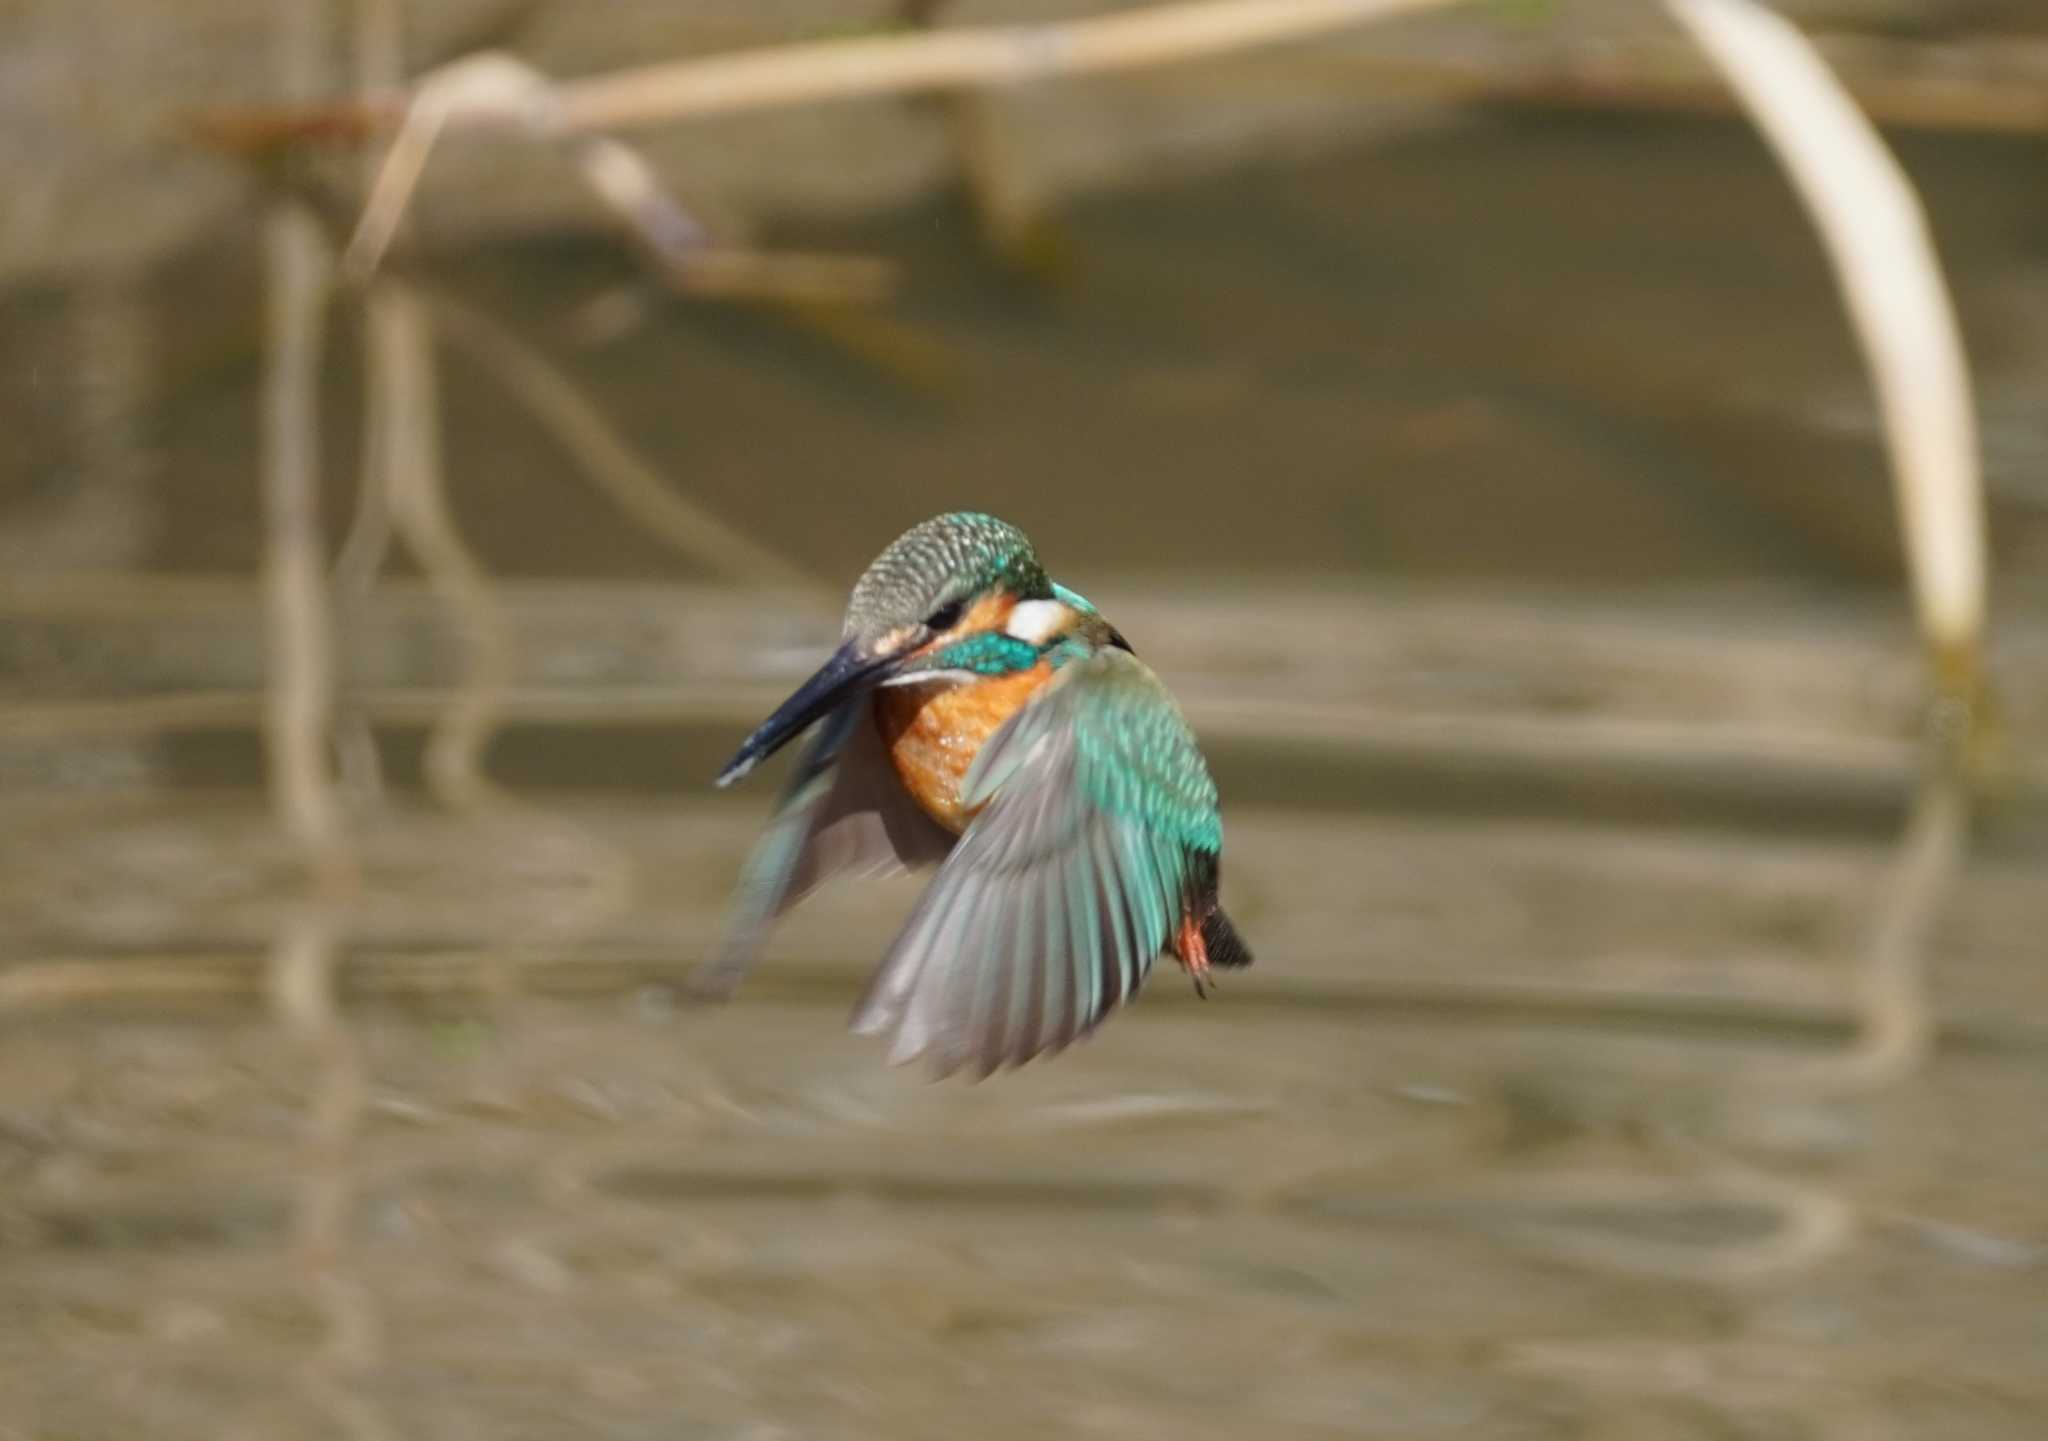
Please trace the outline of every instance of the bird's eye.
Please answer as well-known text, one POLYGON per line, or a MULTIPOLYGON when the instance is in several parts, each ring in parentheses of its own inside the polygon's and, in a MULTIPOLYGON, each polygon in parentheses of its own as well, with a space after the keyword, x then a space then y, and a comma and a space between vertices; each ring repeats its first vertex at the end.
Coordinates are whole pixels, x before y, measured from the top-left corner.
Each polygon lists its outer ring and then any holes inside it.
POLYGON ((939 607, 926 618, 925 624, 928 629, 935 631, 949 630, 959 622, 963 615, 964 603, 959 600, 954 600, 939 607))

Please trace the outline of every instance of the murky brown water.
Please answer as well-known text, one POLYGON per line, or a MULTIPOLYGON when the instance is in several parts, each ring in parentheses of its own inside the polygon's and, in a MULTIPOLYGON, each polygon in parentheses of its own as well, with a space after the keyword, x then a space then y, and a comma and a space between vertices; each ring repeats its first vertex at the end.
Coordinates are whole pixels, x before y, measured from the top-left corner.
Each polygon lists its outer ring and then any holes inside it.
MULTIPOLYGON (((16 336, 147 336, 141 407, 94 468, 75 458, 80 396, 9 366, 0 394, 22 425, 6 505, 38 544, 7 586, 0 766, 0 1437, 878 1437, 2036 1438, 2048 1423, 2047 832, 2023 780, 1980 815, 1960 861, 1913 779, 1913 676, 1868 408, 1813 250, 1750 142, 1706 127, 1498 126, 1083 208, 1070 218, 1077 272, 1051 292, 994 273, 943 205, 836 239, 905 258, 913 339, 605 299, 631 272, 604 247, 531 245, 468 261, 446 281, 553 353, 669 478, 837 585, 904 524, 944 506, 987 505, 1026 523, 1061 574, 1125 617, 1211 741, 1229 806, 1229 899, 1262 960, 1203 1005, 1172 975, 1074 1054, 977 1086, 926 1084, 843 1031, 844 1011, 915 887, 827 892, 792 917, 735 1006, 705 1013, 675 1003, 772 791, 711 796, 704 778, 826 628, 785 595, 689 590, 705 573, 615 515, 473 362, 444 376, 455 506, 515 637, 481 790, 422 787, 425 737, 464 703, 465 644, 416 584, 367 622, 349 666, 381 741, 385 789, 351 792, 357 888, 310 912, 261 792, 253 470, 256 291, 230 260, 194 258, 129 297, 19 296, 0 319, 16 336), (1887 971, 1871 927, 1947 865, 1918 974, 1887 971), (330 927, 335 1005, 305 962, 330 927)), ((2009 621, 2000 656, 2021 771, 2048 725, 2039 462, 2048 452, 2038 156, 2014 146, 1912 146, 1980 358, 2009 621)), ((356 389, 344 334, 329 395, 333 476, 347 475, 356 389)))

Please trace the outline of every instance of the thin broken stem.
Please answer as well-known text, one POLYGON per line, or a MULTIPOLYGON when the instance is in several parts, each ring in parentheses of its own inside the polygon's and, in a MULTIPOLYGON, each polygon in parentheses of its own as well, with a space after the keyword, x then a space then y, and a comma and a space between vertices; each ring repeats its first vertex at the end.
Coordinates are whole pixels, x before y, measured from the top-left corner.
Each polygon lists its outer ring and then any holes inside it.
MULTIPOLYGON (((396 529, 462 631, 466 656, 460 682, 436 709, 424 760, 427 785, 451 810, 488 811, 502 823, 517 815, 560 835, 568 845, 592 858, 582 893, 553 917, 544 937, 549 945, 561 945, 623 909, 634 892, 635 874, 631 859, 578 824, 519 802, 487 775, 486 750, 504 722, 515 662, 512 632, 483 561, 463 536, 450 504, 442 456, 435 314, 417 288, 394 277, 382 276, 372 286, 371 300, 386 310, 389 344, 377 357, 393 404, 388 500, 396 529)), ((499 999, 509 999, 519 989, 516 963, 493 966, 499 999)))
POLYGON ((441 455, 438 390, 431 323, 417 297, 399 281, 380 280, 373 301, 381 309, 390 344, 378 356, 393 406, 390 462, 386 475, 394 525, 461 627, 467 659, 462 681, 429 738, 425 762, 428 785, 451 807, 464 808, 490 802, 497 791, 483 771, 483 754, 499 724, 500 700, 511 678, 511 641, 482 564, 463 538, 448 505, 441 455))
MULTIPOLYGON (((379 357, 389 344, 385 312, 372 298, 365 306, 363 323, 364 409, 356 507, 333 568, 332 579, 338 620, 345 635, 362 631, 376 582, 389 551, 392 531, 386 475, 390 460, 393 403, 384 384, 379 357)), ((335 723, 335 749, 345 787, 360 800, 376 801, 383 793, 381 758, 357 684, 345 682, 335 723)))
POLYGON ((482 311, 443 293, 434 293, 429 302, 442 334, 485 368, 558 440, 585 477, 627 517, 709 572, 744 583, 822 595, 817 580, 788 559, 756 543, 687 497, 626 442, 566 373, 520 336, 482 311))
POLYGON ((627 235, 671 290, 704 298, 770 298, 799 304, 871 304, 887 299, 897 287, 897 266, 878 257, 762 251, 723 245, 663 185, 653 167, 634 149, 609 136, 574 137, 567 150, 588 188, 621 223, 627 235))
MULTIPOLYGON (((385 360, 399 338, 393 334, 389 308, 368 296, 363 310, 362 359, 365 387, 356 508, 333 569, 336 605, 346 634, 360 630, 392 537, 388 479, 401 400, 393 396, 388 382, 393 371, 385 360)), ((355 9, 356 76, 360 92, 367 95, 398 87, 404 80, 403 14, 399 0, 358 0, 355 9)), ((345 687, 336 723, 335 748, 343 782, 357 798, 376 802, 383 794, 382 766, 373 726, 355 687, 345 687)), ((374 152, 363 156, 363 183, 372 185, 385 157, 374 152)))

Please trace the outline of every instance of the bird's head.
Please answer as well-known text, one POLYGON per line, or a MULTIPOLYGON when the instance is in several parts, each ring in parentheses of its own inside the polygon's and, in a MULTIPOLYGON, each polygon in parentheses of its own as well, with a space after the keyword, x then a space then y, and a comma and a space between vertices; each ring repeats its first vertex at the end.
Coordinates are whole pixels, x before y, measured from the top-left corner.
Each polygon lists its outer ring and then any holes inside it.
POLYGON ((730 785, 817 720, 854 697, 882 685, 917 683, 953 674, 962 644, 982 635, 1038 644, 1059 614, 1071 613, 1039 562, 1027 537, 1013 525, 980 512, 953 512, 920 523, 888 546, 859 579, 850 595, 838 651, 750 735, 718 778, 720 786, 730 785))

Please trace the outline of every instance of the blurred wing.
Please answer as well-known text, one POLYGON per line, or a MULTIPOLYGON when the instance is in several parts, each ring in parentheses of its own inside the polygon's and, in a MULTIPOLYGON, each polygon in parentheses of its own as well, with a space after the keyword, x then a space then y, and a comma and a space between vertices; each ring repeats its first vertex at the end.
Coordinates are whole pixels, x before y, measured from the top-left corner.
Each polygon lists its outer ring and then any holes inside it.
POLYGON ((733 993, 752 962, 772 922, 825 881, 843 872, 872 876, 892 874, 943 859, 955 838, 925 814, 900 784, 876 730, 871 699, 861 695, 829 715, 802 756, 770 824, 743 869, 734 906, 720 947, 691 979, 690 992, 699 999, 725 999, 733 993))
POLYGON ((970 806, 987 802, 940 870, 873 979, 853 1021, 856 1031, 893 1035, 892 1063, 926 1055, 939 1075, 971 1064, 980 1075, 1068 1045, 1135 993, 1187 908, 1196 874, 1210 874, 1221 840, 1216 791, 1191 733, 1169 694, 1146 667, 1125 651, 1107 650, 1067 665, 1050 685, 991 737, 966 778, 962 796, 970 806))

